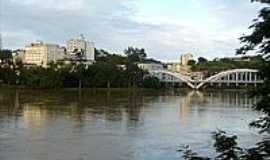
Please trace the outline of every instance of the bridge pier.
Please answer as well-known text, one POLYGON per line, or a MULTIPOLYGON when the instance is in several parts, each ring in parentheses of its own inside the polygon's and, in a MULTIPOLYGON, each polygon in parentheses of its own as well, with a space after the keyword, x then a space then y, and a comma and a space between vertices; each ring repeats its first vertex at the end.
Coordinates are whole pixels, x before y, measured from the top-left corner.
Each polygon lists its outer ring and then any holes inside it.
POLYGON ((239 85, 238 83, 239 77, 239 73, 236 73, 235 79, 236 83, 236 87, 240 86, 239 85))

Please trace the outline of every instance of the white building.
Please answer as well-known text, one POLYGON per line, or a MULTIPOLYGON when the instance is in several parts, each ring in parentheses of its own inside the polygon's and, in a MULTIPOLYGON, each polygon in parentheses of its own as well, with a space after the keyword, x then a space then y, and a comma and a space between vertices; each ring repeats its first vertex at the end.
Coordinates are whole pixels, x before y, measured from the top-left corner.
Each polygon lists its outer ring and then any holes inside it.
POLYGON ((180 62, 182 66, 187 66, 189 61, 192 60, 193 60, 193 55, 189 53, 181 55, 180 62))
POLYGON ((59 46, 60 45, 52 44, 48 44, 41 41, 37 41, 30 44, 25 47, 25 52, 24 63, 29 64, 33 64, 45 67, 51 62, 55 62, 58 60, 64 59, 65 54, 65 50, 64 48, 59 46))
POLYGON ((163 70, 164 68, 162 64, 156 63, 138 63, 137 66, 141 69, 147 71, 152 71, 163 70))
POLYGON ((169 71, 174 72, 179 72, 177 73, 181 72, 182 67, 180 63, 178 62, 174 62, 176 63, 168 63, 166 64, 168 72, 169 71))
POLYGON ((76 54, 76 52, 82 52, 83 54, 83 59, 90 61, 94 61, 95 59, 95 46, 94 42, 91 42, 87 41, 83 35, 79 35, 81 36, 78 38, 74 38, 67 41, 67 53, 73 55, 71 54, 76 54))
POLYGON ((14 50, 12 53, 13 61, 15 63, 20 62, 24 63, 25 61, 25 50, 21 49, 16 49, 18 50, 14 50))

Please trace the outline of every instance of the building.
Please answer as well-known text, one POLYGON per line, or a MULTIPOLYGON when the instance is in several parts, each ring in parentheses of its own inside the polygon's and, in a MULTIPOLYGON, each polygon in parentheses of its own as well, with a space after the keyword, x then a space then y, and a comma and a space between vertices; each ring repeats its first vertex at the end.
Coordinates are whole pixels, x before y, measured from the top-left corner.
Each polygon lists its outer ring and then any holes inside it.
POLYGON ((180 62, 182 66, 187 66, 189 61, 192 60, 193 60, 193 55, 189 53, 181 55, 180 62))
POLYGON ((18 50, 14 50, 12 53, 13 62, 15 63, 20 62, 24 63, 25 61, 25 50, 21 49, 16 49, 18 50))
POLYGON ((167 70, 173 72, 178 72, 178 74, 181 70, 181 64, 179 63, 168 63, 166 64, 167 66, 167 70))
POLYGON ((28 64, 32 64, 41 66, 45 67, 51 62, 56 62, 57 60, 64 59, 65 53, 65 48, 58 46, 60 45, 52 44, 48 44, 41 41, 37 41, 30 44, 25 47, 25 52, 24 63, 28 64))
POLYGON ((187 54, 185 54, 181 55, 180 60, 180 62, 167 63, 166 66, 168 71, 180 73, 187 72, 189 72, 190 68, 188 65, 188 62, 191 60, 193 60, 193 55, 189 53, 187 54))
POLYGON ((79 35, 81 36, 78 38, 74 38, 67 41, 67 53, 73 55, 79 52, 83 53, 82 54, 83 59, 89 61, 94 61, 95 59, 95 46, 94 42, 91 42, 87 41, 83 35, 79 35))
POLYGON ((163 70, 164 68, 162 64, 156 63, 138 63, 137 66, 141 69, 147 71, 152 71, 163 70))

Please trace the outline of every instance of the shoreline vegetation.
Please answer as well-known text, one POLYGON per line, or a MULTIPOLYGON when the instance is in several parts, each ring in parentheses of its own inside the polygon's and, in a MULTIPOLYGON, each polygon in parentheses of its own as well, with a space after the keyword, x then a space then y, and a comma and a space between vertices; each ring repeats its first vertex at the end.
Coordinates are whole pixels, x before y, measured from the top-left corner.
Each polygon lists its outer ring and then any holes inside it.
POLYGON ((14 85, 23 87, 43 89, 54 88, 134 88, 138 87, 149 88, 160 88, 160 83, 158 79, 153 77, 147 77, 148 73, 140 69, 137 65, 138 62, 155 61, 150 59, 146 59, 146 54, 144 50, 130 47, 125 52, 126 56, 111 54, 103 50, 96 50, 96 62, 91 65, 87 65, 78 59, 78 61, 74 63, 66 64, 62 62, 50 63, 46 68, 39 66, 30 67, 25 65, 19 61, 13 60, 10 50, 2 50, 0 56, 1 61, 0 76, 1 83, 7 85, 14 85))
POLYGON ((36 90, 49 91, 53 91, 57 90, 62 91, 68 90, 66 91, 129 91, 133 92, 142 91, 150 91, 150 92, 154 91, 154 92, 158 91, 162 92, 171 91, 178 93, 176 92, 185 92, 196 91, 203 92, 222 91, 238 91, 245 92, 249 93, 249 92, 254 90, 254 88, 225 88, 227 87, 221 88, 204 88, 199 90, 195 90, 185 86, 185 87, 172 88, 166 87, 168 88, 162 87, 158 88, 154 88, 134 87, 129 87, 123 88, 125 87, 119 88, 121 87, 116 88, 110 87, 112 88, 104 88, 106 87, 100 88, 79 88, 75 87, 71 88, 72 87, 66 88, 33 88, 25 86, 18 85, 14 85, 0 84, 0 90, 6 90, 10 89, 21 90, 31 90, 35 91, 36 90))
MULTIPOLYGON (((17 86, 23 88, 51 89, 56 88, 149 88, 156 89, 167 88, 167 86, 161 83, 158 78, 150 76, 148 72, 139 68, 137 64, 140 63, 157 63, 161 64, 163 63, 154 59, 147 58, 147 55, 144 49, 129 47, 124 52, 125 55, 116 54, 112 54, 104 50, 95 50, 96 61, 94 64, 88 65, 84 64, 79 57, 77 62, 67 64, 63 62, 50 63, 46 68, 39 66, 31 66, 25 65, 19 60, 12 58, 12 50, 1 50, 0 59, 0 85, 17 86)), ((263 58, 259 55, 254 57, 245 57, 239 61, 236 61, 229 58, 216 59, 209 61, 202 57, 198 57, 198 62, 192 63, 191 68, 192 73, 200 71, 209 76, 221 71, 238 68, 245 68, 249 67, 254 69, 259 68, 263 62, 263 58), (248 62, 244 60, 248 58, 248 62), (204 66, 209 66, 208 68, 204 66)), ((216 88, 225 89, 229 87, 214 87, 216 88)), ((183 85, 179 88, 184 88, 187 86, 183 85)))

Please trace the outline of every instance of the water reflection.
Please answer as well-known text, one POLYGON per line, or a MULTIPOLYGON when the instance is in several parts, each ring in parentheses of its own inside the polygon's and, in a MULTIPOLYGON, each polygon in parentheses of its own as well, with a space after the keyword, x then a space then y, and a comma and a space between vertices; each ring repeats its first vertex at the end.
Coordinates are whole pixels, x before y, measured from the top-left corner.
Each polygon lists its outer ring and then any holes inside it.
POLYGON ((250 98, 246 92, 238 91, 211 91, 207 92, 191 91, 147 91, 139 90, 135 91, 129 90, 84 90, 80 92, 76 90, 62 90, 48 91, 9 89, 10 90, 1 89, 0 94, 0 159, 7 160, 11 160, 19 156, 23 159, 58 159, 62 160, 71 159, 163 159, 179 159, 179 156, 175 150, 180 144, 193 144, 199 151, 207 152, 205 141, 207 146, 211 145, 209 142, 210 138, 209 134, 218 127, 240 134, 243 139, 243 144, 252 144, 256 139, 255 132, 248 128, 246 123, 258 114, 251 110, 252 105, 257 101, 256 97, 250 98))

